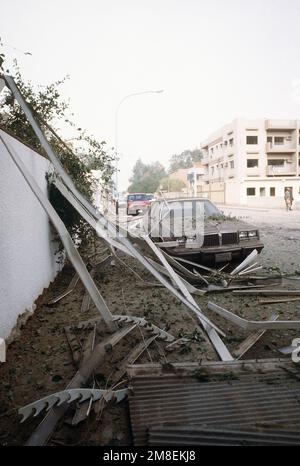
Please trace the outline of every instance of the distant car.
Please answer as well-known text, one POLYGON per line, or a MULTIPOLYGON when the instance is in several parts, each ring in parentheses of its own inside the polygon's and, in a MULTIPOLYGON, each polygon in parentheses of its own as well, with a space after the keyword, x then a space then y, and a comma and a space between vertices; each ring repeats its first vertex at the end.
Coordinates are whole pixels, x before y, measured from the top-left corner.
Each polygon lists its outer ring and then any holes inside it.
POLYGON ((149 193, 132 193, 127 196, 127 215, 137 215, 140 213, 144 212, 149 206, 154 198, 154 195, 149 193))
POLYGON ((260 239, 258 228, 233 217, 225 217, 219 209, 209 200, 205 198, 183 198, 185 199, 160 200, 152 202, 150 209, 144 218, 144 225, 147 218, 147 228, 153 241, 170 255, 199 263, 214 264, 228 262, 245 258, 255 249, 260 253, 264 246, 260 239), (204 222, 197 218, 197 212, 203 212, 204 222), (181 224, 187 225, 186 230, 181 229, 181 224), (196 220, 200 220, 197 225, 196 220))

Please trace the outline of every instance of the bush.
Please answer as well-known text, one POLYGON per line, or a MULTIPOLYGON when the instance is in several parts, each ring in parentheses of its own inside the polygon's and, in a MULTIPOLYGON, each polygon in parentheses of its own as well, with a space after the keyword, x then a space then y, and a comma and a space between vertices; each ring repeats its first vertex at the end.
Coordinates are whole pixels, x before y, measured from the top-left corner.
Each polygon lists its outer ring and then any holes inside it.
MULTIPOLYGON (((69 103, 63 100, 61 94, 61 87, 68 78, 68 76, 54 83, 41 88, 35 89, 31 82, 24 82, 17 63, 15 60, 14 65, 14 79, 22 94, 34 113, 54 150, 58 156, 64 168, 74 181, 75 185, 84 196, 91 201, 93 194, 93 183, 92 170, 100 170, 103 189, 108 189, 112 183, 114 154, 105 150, 105 141, 99 141, 76 126, 69 118, 69 103), (73 139, 72 147, 63 141, 63 137, 57 137, 58 129, 51 131, 51 127, 71 127, 75 135, 73 139)), ((41 153, 44 153, 39 141, 20 106, 15 101, 11 93, 8 91, 3 94, 0 104, 0 125, 41 153)), ((61 194, 52 183, 53 171, 50 171, 47 176, 50 201, 68 229, 73 239, 83 241, 88 239, 92 233, 91 228, 61 194)))

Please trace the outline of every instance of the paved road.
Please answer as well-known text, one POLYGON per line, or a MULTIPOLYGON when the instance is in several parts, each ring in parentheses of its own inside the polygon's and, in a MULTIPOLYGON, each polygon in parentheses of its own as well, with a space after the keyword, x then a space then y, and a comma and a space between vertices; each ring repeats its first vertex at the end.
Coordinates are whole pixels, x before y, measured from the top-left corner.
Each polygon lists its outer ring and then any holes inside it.
POLYGON ((239 218, 247 219, 247 221, 252 222, 263 224, 274 225, 280 225, 284 224, 286 228, 287 227, 291 228, 300 229, 300 210, 298 209, 290 211, 286 211, 284 208, 280 209, 257 208, 234 206, 229 206, 219 205, 218 207, 226 214, 230 214, 239 218))
POLYGON ((280 209, 269 209, 232 206, 218 206, 226 215, 230 214, 259 227, 261 234, 261 238, 265 246, 261 256, 261 263, 266 267, 278 267, 284 272, 300 271, 300 210, 286 211, 284 208, 280 209))
MULTIPOLYGON (((222 205, 217 206, 227 215, 231 215, 247 222, 253 224, 259 228, 261 237, 265 247, 260 257, 261 264, 268 268, 271 267, 277 267, 283 272, 291 272, 300 271, 300 209, 296 209, 292 211, 287 211, 284 208, 280 209, 256 208, 222 205)), ((131 216, 127 217, 126 213, 126 209, 120 209, 120 225, 125 227, 127 221, 133 226, 138 218, 131 216)), ((107 215, 113 222, 115 219, 114 208, 107 215)))

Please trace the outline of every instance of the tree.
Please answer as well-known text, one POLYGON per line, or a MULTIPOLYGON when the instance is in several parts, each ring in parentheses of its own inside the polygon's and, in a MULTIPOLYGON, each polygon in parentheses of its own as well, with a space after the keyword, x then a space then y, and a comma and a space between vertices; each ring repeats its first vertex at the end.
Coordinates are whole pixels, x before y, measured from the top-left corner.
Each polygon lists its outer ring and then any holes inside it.
MULTIPOLYGON (((114 154, 105 151, 105 141, 99 141, 74 124, 69 118, 69 103, 63 100, 61 93, 61 86, 68 77, 41 88, 35 88, 31 82, 25 82, 22 77, 17 62, 14 60, 14 80, 30 107, 65 169, 72 178, 76 186, 88 199, 92 200, 93 190, 93 181, 91 170, 96 169, 101 171, 101 180, 104 186, 109 186, 112 181, 114 154), (63 140, 63 136, 57 136, 60 127, 72 128, 76 136, 72 139, 72 146, 63 140)), ((24 113, 9 91, 2 94, 0 102, 0 125, 40 152, 44 153, 39 141, 34 132, 24 113)), ((47 178, 49 183, 50 200, 53 205, 69 230, 73 238, 87 238, 91 232, 91 228, 84 222, 82 218, 61 194, 51 182, 53 175, 49 174, 47 178)))
POLYGON ((160 186, 162 190, 166 190, 169 192, 175 192, 182 191, 183 187, 184 189, 186 185, 185 184, 182 180, 177 179, 173 179, 169 177, 164 177, 166 178, 162 178, 160 182, 160 186))
POLYGON ((181 168, 191 168, 195 162, 198 162, 202 160, 203 156, 202 151, 196 148, 193 150, 186 150, 184 151, 180 154, 174 154, 171 158, 169 164, 169 168, 168 173, 172 173, 181 168))
POLYGON ((149 164, 144 164, 139 158, 133 168, 133 173, 129 181, 132 182, 128 188, 128 192, 139 192, 154 193, 158 188, 160 184, 161 179, 166 176, 166 172, 164 167, 158 162, 154 162, 149 164))

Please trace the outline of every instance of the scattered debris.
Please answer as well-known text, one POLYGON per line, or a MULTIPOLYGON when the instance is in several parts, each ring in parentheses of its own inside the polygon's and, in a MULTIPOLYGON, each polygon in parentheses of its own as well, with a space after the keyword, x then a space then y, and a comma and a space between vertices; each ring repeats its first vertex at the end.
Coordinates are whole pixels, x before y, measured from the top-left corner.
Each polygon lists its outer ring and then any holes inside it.
POLYGON ((244 270, 253 262, 254 262, 258 255, 258 251, 255 249, 246 257, 244 261, 235 268, 230 274, 230 275, 234 275, 233 276, 244 270))
POLYGON ((288 298, 277 299, 269 300, 260 300, 257 302, 261 305, 273 304, 282 303, 295 302, 300 300, 300 294, 299 297, 292 298, 294 297, 288 298))
MULTIPOLYGON (((202 296, 207 293, 205 292, 207 291, 198 289, 183 278, 181 276, 181 281, 183 282, 187 289, 191 294, 195 294, 201 296, 202 296)), ((152 266, 156 268, 159 272, 170 277, 169 273, 165 267, 151 259, 152 258, 147 257, 147 259, 152 266)), ((177 284, 173 282, 174 286, 178 289, 178 288, 177 284)))
MULTIPOLYGON (((124 328, 108 336, 95 346, 90 356, 82 364, 66 388, 66 390, 81 388, 88 380, 101 364, 108 352, 110 353, 115 345, 125 336, 129 333, 129 328, 124 328)), ((58 406, 53 406, 25 444, 29 446, 33 446, 44 445, 52 433, 59 420, 62 418, 67 411, 69 406, 67 402, 63 402, 58 406)))
MULTIPOLYGON (((121 362, 118 366, 117 370, 115 371, 111 380, 111 385, 114 386, 119 382, 122 377, 126 374, 127 366, 133 364, 150 345, 153 341, 157 339, 157 334, 144 341, 140 342, 140 344, 135 347, 121 362)), ((88 417, 89 413, 87 403, 81 403, 77 409, 72 420, 72 425, 77 425, 88 417)))
POLYGON ((287 290, 283 289, 279 290, 278 289, 274 290, 267 289, 269 290, 249 290, 233 291, 234 294, 239 295, 244 295, 248 294, 253 295, 260 295, 267 296, 272 295, 293 296, 298 295, 300 298, 300 290, 287 290))
POLYGON ((255 272, 262 269, 264 267, 260 266, 255 268, 250 268, 243 271, 239 273, 239 276, 241 276, 255 272))
POLYGON ((223 308, 214 303, 210 302, 208 304, 208 309, 215 312, 229 321, 246 330, 273 329, 296 329, 300 328, 300 321, 273 321, 269 320, 263 321, 253 321, 242 318, 223 308))
POLYGON ((80 403, 90 399, 94 402, 102 398, 107 402, 112 400, 116 400, 116 403, 122 401, 128 393, 128 389, 124 389, 115 391, 109 390, 92 389, 84 388, 86 389, 79 388, 81 389, 70 389, 55 393, 34 402, 23 407, 18 410, 19 414, 23 416, 21 423, 31 416, 36 417, 45 409, 48 411, 52 408, 66 403, 70 404, 76 401, 80 403))
MULTIPOLYGON (((293 422, 300 427, 300 417, 295 395, 299 396, 298 379, 290 367, 280 361, 238 361, 260 339, 267 329, 300 329, 300 321, 278 321, 278 314, 272 314, 269 320, 261 321, 246 320, 213 303, 208 302, 208 308, 245 330, 255 330, 231 353, 219 335, 226 337, 225 333, 204 314, 194 296, 202 297, 212 292, 240 295, 287 295, 286 299, 258 301, 260 305, 300 300, 300 290, 278 290, 274 280, 278 279, 281 285, 299 277, 285 277, 281 274, 261 276, 254 274, 263 268, 256 260, 259 252, 255 249, 230 273, 226 264, 217 270, 185 259, 168 255, 159 243, 154 243, 147 235, 141 236, 146 247, 147 254, 127 238, 124 230, 99 212, 78 191, 49 144, 44 134, 11 77, 5 76, 6 83, 21 106, 54 167, 57 177, 54 182, 57 188, 83 218, 106 243, 105 254, 96 266, 89 258, 86 266, 63 223, 23 163, 1 136, 2 141, 11 157, 58 232, 68 256, 76 272, 66 290, 47 303, 55 304, 72 292, 80 279, 85 288, 80 311, 87 313, 92 300, 101 316, 77 324, 63 327, 77 371, 65 390, 52 394, 19 409, 24 421, 30 416, 37 417, 45 408, 48 413, 29 439, 26 445, 43 445, 48 441, 58 422, 66 413, 73 401, 78 402, 77 409, 68 419, 69 425, 75 425, 87 418, 92 409, 101 416, 104 401, 123 400, 130 389, 115 389, 128 381, 122 379, 128 370, 134 394, 130 396, 131 418, 135 443, 147 442, 147 428, 149 432, 148 444, 171 437, 178 445, 183 438, 196 438, 199 442, 208 437, 217 445, 222 434, 226 442, 244 441, 272 442, 275 436, 287 443, 287 431, 252 431, 251 423, 259 421, 277 427, 277 422, 293 422), (197 338, 185 338, 186 333, 178 331, 177 338, 168 332, 168 323, 163 330, 142 317, 112 314, 94 282, 97 266, 114 255, 111 265, 115 265, 117 260, 130 270, 139 279, 138 286, 164 287, 200 321, 203 329, 196 325, 197 338), (209 341, 222 361, 218 363, 185 364, 171 363, 172 351, 178 349, 182 353, 190 350, 191 341, 196 341, 200 348, 204 340, 209 341), (110 376, 106 372, 105 390, 98 381, 102 367, 114 354, 114 347, 123 339, 132 343, 124 354, 113 367, 110 376), (146 281, 119 256, 125 254, 139 262, 158 282, 152 283, 146 281), (144 352, 152 364, 132 366, 144 352), (152 356, 155 346, 156 356, 162 365, 155 364, 152 356), (286 380, 286 372, 295 376, 289 384, 286 380), (220 419, 226 423, 220 427, 215 426, 220 419), (284 395, 279 382, 285 382, 284 395), (181 424, 171 427, 164 422, 181 424), (141 337, 131 342, 139 331, 141 337), (158 343, 158 338, 167 344, 158 343), (248 429, 241 428, 246 423, 248 429)), ((50 380, 58 382, 63 378, 56 371, 50 380)), ((290 354, 290 347, 279 349, 283 354, 290 354)), ((296 441, 298 437, 291 435, 289 442, 296 441)), ((128 313, 122 288, 125 312, 128 313)))
MULTIPOLYGON (((293 368, 292 361, 276 360, 218 362, 214 363, 204 362, 200 364, 190 363, 173 364, 165 368, 161 365, 155 364, 136 365, 129 367, 128 372, 132 391, 129 395, 130 415, 134 441, 134 445, 149 445, 150 439, 148 435, 149 430, 163 424, 167 431, 171 425, 190 426, 190 430, 205 425, 210 428, 220 424, 226 429, 233 425, 243 428, 263 426, 279 432, 283 429, 300 431, 300 412, 298 400, 300 393, 300 381, 290 376, 288 370, 293 368)), ((169 445, 170 436, 165 438, 161 437, 159 444, 169 445)), ((176 440, 181 444, 179 437, 175 435, 176 440)))
POLYGON ((213 274, 216 274, 217 272, 221 272, 223 268, 225 268, 227 264, 219 270, 220 271, 208 267, 203 265, 203 264, 196 263, 192 261, 187 260, 180 257, 176 257, 174 260, 184 263, 188 264, 197 268, 199 268, 213 274))
POLYGON ((52 305, 58 302, 63 298, 70 294, 75 288, 79 280, 79 275, 76 273, 75 273, 68 286, 66 290, 60 294, 55 298, 54 298, 48 302, 48 305, 52 305))
MULTIPOLYGON (((247 351, 265 334, 266 330, 265 328, 264 330, 260 330, 256 331, 248 336, 233 352, 233 357, 234 355, 236 359, 240 359, 243 355, 244 356, 247 351)), ((274 321, 278 319, 279 315, 280 314, 274 313, 270 316, 269 321, 274 321)))
POLYGON ((229 361, 233 359, 226 346, 221 339, 218 333, 224 334, 210 321, 204 315, 201 311, 199 306, 189 292, 180 278, 172 268, 166 259, 164 255, 156 246, 148 236, 144 234, 143 238, 151 249, 161 261, 163 265, 168 271, 171 277, 175 282, 182 293, 185 297, 188 302, 192 306, 188 306, 196 315, 207 334, 215 349, 220 356, 223 361, 229 361))
POLYGON ((68 327, 64 327, 64 329, 72 354, 73 361, 76 367, 78 367, 80 361, 82 356, 82 349, 75 334, 70 326, 66 326, 68 327))

